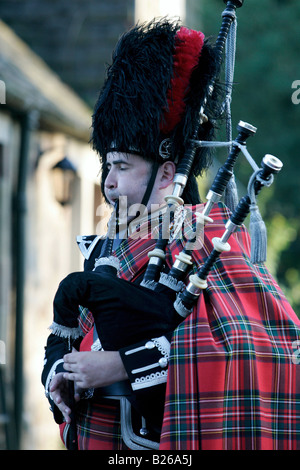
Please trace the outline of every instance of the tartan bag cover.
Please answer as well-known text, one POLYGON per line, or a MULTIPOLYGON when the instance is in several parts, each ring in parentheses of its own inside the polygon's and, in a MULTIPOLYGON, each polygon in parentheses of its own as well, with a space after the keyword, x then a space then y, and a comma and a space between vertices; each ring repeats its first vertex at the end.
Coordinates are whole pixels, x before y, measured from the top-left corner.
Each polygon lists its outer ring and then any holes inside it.
MULTIPOLYGON (((208 288, 201 295, 193 312, 176 330, 173 337, 168 374, 164 419, 160 446, 160 450, 225 449, 291 449, 300 448, 300 365, 296 366, 292 359, 294 341, 300 338, 300 323, 278 286, 264 266, 254 266, 249 262, 250 239, 245 228, 241 227, 230 239, 231 251, 222 255, 208 278, 208 288)), ((91 400, 83 400, 77 414, 79 449, 127 449, 121 439, 118 403, 111 400, 96 403, 91 400)), ((141 233, 142 238, 136 237, 123 241, 116 253, 121 262, 119 277, 132 281, 145 270, 148 261, 147 252, 155 246, 155 241, 141 233)), ((215 222, 206 225, 203 247, 193 253, 195 263, 200 266, 212 249, 211 238, 222 235, 229 212, 222 204, 217 204, 210 214, 215 222)), ((86 335, 81 344, 81 350, 89 350, 93 341, 93 319, 91 313, 83 309, 81 316, 81 326, 86 335)), ((170 268, 182 247, 181 237, 170 244, 167 249, 167 263, 170 268)), ((203 204, 195 208, 201 213, 203 204)))
MULTIPOLYGON (((300 340, 300 322, 275 281, 263 265, 255 266, 249 262, 250 239, 246 229, 242 227, 230 238, 231 252, 223 253, 208 277, 208 288, 201 294, 197 305, 190 316, 178 327, 173 336, 169 365, 164 418, 160 446, 160 450, 239 450, 255 449, 259 450, 300 449, 300 366, 295 360, 295 342, 300 340)), ((211 237, 222 235, 228 215, 226 208, 220 204, 211 213, 214 223, 206 225, 203 248, 194 252, 194 259, 199 266, 212 250, 211 237)), ((173 257, 177 249, 171 246, 169 255, 173 257)))

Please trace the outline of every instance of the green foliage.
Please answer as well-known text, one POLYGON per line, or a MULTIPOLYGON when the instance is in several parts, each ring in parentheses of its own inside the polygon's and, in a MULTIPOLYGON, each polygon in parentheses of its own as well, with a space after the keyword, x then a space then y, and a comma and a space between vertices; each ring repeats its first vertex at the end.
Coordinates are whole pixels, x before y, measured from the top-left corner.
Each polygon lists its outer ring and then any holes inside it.
MULTIPOLYGON (((300 315, 300 245, 299 241, 300 229, 299 209, 300 205, 300 141, 299 137, 300 105, 292 103, 293 82, 300 79, 300 2, 296 0, 245 0, 242 8, 236 10, 238 19, 235 82, 232 103, 233 138, 235 134, 235 127, 239 120, 247 121, 258 128, 257 134, 247 143, 248 149, 258 164, 267 152, 281 159, 284 165, 281 173, 277 176, 271 188, 262 192, 259 196, 259 204, 268 228, 268 265, 287 295, 296 312, 300 315)), ((207 35, 217 36, 221 22, 221 14, 226 5, 220 0, 187 0, 189 26, 203 31, 207 35)), ((245 187, 250 175, 249 166, 244 159, 239 159, 235 169, 236 176, 245 187)))

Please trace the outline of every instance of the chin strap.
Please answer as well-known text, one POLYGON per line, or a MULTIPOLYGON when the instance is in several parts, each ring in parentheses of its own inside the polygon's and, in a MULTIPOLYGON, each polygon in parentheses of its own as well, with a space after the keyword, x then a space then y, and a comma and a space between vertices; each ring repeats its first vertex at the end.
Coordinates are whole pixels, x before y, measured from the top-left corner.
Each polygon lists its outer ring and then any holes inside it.
POLYGON ((159 166, 159 164, 158 162, 154 162, 152 166, 152 170, 150 178, 148 183, 147 188, 144 195, 142 200, 141 205, 146 207, 149 201, 153 188, 157 174, 159 166))

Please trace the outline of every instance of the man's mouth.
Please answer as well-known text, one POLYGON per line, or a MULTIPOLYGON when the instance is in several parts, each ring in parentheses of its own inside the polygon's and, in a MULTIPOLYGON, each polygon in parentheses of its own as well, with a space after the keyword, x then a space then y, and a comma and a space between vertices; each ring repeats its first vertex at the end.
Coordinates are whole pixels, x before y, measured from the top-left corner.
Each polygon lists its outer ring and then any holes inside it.
POLYGON ((117 201, 118 203, 119 199, 119 196, 113 195, 108 194, 107 197, 108 201, 109 199, 110 204, 115 205, 117 201))

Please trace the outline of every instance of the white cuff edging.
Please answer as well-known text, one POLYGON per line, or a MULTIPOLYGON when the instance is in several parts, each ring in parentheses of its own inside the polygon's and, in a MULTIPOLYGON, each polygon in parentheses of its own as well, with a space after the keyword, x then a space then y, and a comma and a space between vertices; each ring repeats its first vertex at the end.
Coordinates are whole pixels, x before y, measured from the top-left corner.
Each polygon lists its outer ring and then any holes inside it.
POLYGON ((64 362, 64 360, 62 359, 60 359, 56 361, 51 368, 46 380, 45 387, 45 393, 47 398, 51 397, 50 398, 52 399, 51 395, 49 391, 49 386, 52 379, 55 375, 56 373, 56 369, 59 364, 64 362))

